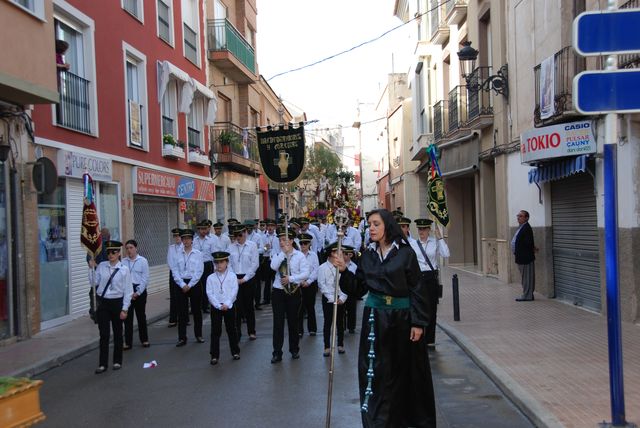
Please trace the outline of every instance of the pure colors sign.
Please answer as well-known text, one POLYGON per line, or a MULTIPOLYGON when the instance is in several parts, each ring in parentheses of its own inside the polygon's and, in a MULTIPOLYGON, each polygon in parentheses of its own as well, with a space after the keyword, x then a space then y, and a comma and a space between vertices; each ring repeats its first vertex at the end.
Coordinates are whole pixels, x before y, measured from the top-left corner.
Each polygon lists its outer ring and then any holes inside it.
POLYGON ((594 132, 590 121, 581 121, 552 126, 532 129, 521 134, 521 163, 526 164, 537 161, 562 157, 578 155, 596 152, 596 141, 594 137, 594 132))

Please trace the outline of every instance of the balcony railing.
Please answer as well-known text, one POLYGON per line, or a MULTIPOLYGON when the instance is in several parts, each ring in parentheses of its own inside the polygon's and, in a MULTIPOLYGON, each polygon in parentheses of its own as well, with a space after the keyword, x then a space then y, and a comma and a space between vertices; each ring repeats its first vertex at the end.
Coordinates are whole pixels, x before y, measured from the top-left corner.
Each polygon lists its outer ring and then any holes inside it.
POLYGON ((234 168, 244 172, 253 171, 258 170, 259 158, 256 134, 254 130, 244 130, 240 127, 230 122, 217 122, 214 126, 210 128, 210 136, 211 152, 214 153, 218 164, 229 164, 234 168))
POLYGON ((454 132, 463 127, 468 122, 467 99, 467 88, 463 85, 457 86, 449 92, 449 121, 448 132, 450 133, 454 132))
POLYGON ((245 66, 255 75, 255 52, 253 48, 227 19, 215 19, 208 21, 208 37, 209 49, 215 51, 229 51, 245 66))
POLYGON ((60 95, 60 102, 56 107, 56 120, 58 125, 82 132, 87 133, 91 132, 90 120, 89 81, 68 71, 63 70, 58 72, 58 88, 60 95))
POLYGON ((435 142, 441 141, 448 129, 448 100, 442 100, 437 103, 433 106, 434 114, 434 129, 433 133, 435 142))
POLYGON ((579 73, 586 69, 586 60, 574 52, 571 46, 567 46, 554 55, 554 95, 553 99, 554 109, 552 116, 546 119, 541 119, 540 98, 541 89, 540 85, 541 63, 534 67, 535 97, 534 123, 537 126, 553 123, 567 114, 574 113, 574 109, 572 97, 572 90, 573 78, 579 73))
MULTIPOLYGON (((491 100, 491 92, 480 90, 478 91, 468 91, 468 118, 471 121, 481 116, 493 115, 493 106, 491 100)), ((477 67, 473 72, 469 78, 469 86, 476 87, 481 83, 486 81, 491 74, 491 67, 477 67)))
MULTIPOLYGON (((618 55, 618 68, 638 68, 640 65, 640 54, 636 53, 626 54, 618 55)), ((640 8, 640 0, 630 0, 620 6, 620 9, 640 8)))

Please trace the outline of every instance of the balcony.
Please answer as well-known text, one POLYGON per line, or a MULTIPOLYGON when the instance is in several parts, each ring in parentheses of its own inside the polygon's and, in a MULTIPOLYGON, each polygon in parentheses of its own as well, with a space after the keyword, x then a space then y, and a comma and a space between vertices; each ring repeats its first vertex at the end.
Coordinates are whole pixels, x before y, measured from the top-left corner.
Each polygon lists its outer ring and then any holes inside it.
MULTIPOLYGON (((467 97, 468 101, 468 128, 483 129, 493 124, 493 115, 492 92, 480 90, 479 92, 468 91, 467 97)), ((469 78, 469 82, 470 86, 475 87, 486 80, 491 74, 491 67, 477 67, 473 72, 469 78)))
POLYGON ((431 43, 435 44, 440 45, 444 44, 449 38, 450 30, 446 22, 442 18, 442 7, 439 0, 431 0, 430 28, 431 32, 431 43))
POLYGON ((573 50, 571 46, 567 46, 554 55, 554 87, 553 100, 554 110, 549 118, 543 119, 541 117, 540 99, 541 89, 540 85, 541 63, 534 67, 535 97, 534 122, 536 127, 544 126, 561 122, 569 118, 580 115, 574 109, 572 97, 572 90, 573 78, 579 73, 586 69, 586 62, 585 58, 578 56, 573 50))
POLYGON ((466 16, 467 10, 468 0, 451 0, 446 3, 446 21, 448 25, 456 25, 460 24, 466 16))
POLYGON ((238 83, 252 83, 257 79, 255 65, 255 52, 253 48, 231 23, 226 19, 216 19, 212 20, 208 20, 208 43, 209 49, 208 56, 209 60, 215 62, 217 67, 238 83))
POLYGON ((412 157, 411 160, 416 161, 420 161, 428 157, 426 150, 427 147, 434 143, 434 133, 429 133, 427 134, 421 134, 414 142, 411 148, 412 157))
POLYGON ((457 132, 466 128, 468 117, 467 92, 467 87, 464 85, 460 85, 453 88, 449 93, 449 109, 448 114, 449 118, 447 138, 455 138, 457 132))
POLYGON ((446 134, 448 130, 448 100, 442 100, 437 103, 433 106, 434 114, 434 128, 433 132, 434 142, 437 143, 442 140, 446 134))
POLYGON ((60 103, 56 105, 56 119, 57 125, 81 132, 86 133, 91 133, 90 118, 89 85, 89 81, 68 71, 63 70, 58 72, 58 87, 60 95, 60 103))
POLYGON ((210 137, 211 152, 217 168, 225 167, 232 170, 247 174, 251 174, 260 173, 259 159, 257 141, 257 137, 254 130, 250 130, 244 131, 238 126, 229 122, 218 122, 211 128, 210 137))

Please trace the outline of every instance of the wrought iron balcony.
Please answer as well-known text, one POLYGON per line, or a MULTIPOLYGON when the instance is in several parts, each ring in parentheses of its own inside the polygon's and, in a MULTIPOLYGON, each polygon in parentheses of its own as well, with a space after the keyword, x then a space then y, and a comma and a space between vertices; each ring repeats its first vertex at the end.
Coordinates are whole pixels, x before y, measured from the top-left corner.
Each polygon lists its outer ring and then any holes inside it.
POLYGON ((215 163, 215 168, 226 167, 233 170, 248 174, 260 173, 257 137, 254 130, 244 130, 240 127, 230 122, 216 122, 210 132, 211 157, 212 163, 215 163))
MULTIPOLYGON (((469 127, 474 128, 484 128, 493 124, 493 105, 490 91, 479 90, 481 91, 468 91, 467 97, 468 99, 468 113, 469 127)), ((477 67, 469 77, 469 82, 470 86, 474 87, 487 80, 492 73, 491 67, 477 67)))
POLYGON ((434 127, 433 134, 435 143, 437 143, 443 139, 446 134, 448 130, 448 100, 441 100, 434 105, 434 127))
POLYGON ((230 76, 235 81, 241 83, 250 83, 256 80, 255 53, 253 48, 233 25, 226 19, 215 19, 213 20, 208 20, 208 35, 209 59, 215 62, 217 66, 230 76))
POLYGON ((63 70, 58 72, 58 88, 60 95, 60 102, 56 106, 56 121, 58 125, 82 132, 91 134, 89 88, 90 82, 87 80, 68 71, 63 70))
POLYGON ((456 25, 460 23, 466 16, 467 12, 468 0, 449 0, 446 4, 446 21, 448 25, 456 25))
POLYGON ((465 127, 468 120, 467 89, 465 85, 458 85, 449 92, 449 109, 448 114, 449 118, 448 129, 448 136, 465 127))
POLYGON ((534 123, 536 127, 543 126, 559 122, 565 118, 578 115, 573 106, 572 91, 573 78, 579 73, 586 69, 586 60, 575 53, 571 46, 567 46, 554 55, 554 73, 553 102, 554 110, 549 118, 542 119, 540 102, 541 88, 540 84, 541 64, 535 65, 534 70, 535 96, 534 123))

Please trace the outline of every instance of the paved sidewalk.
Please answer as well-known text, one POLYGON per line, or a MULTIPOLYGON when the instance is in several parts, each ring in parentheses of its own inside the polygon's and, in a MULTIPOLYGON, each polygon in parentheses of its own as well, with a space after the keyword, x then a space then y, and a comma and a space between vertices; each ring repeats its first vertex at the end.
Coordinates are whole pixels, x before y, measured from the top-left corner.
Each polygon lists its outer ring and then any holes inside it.
MULTIPOLYGON (((438 320, 440 327, 459 343, 536 425, 552 427, 594 427, 602 421, 611 422, 606 317, 536 294, 534 302, 514 302, 521 293, 520 284, 508 284, 453 267, 443 269, 444 296, 439 307, 438 320), (453 274, 458 274, 460 293, 460 322, 453 321, 451 279, 453 274)), ((640 423, 640 326, 623 322, 624 375, 626 418, 628 422, 640 423)))
MULTIPOLYGON (((60 326, 54 327, 38 333, 32 338, 9 345, 0 348, 0 376, 33 376, 60 365, 89 351, 98 348, 99 342, 98 326, 87 315, 78 318, 60 326)), ((168 290, 148 295, 146 311, 148 324, 168 316, 169 310, 168 290)), ((137 333, 134 333, 134 345, 138 340, 137 333)))

